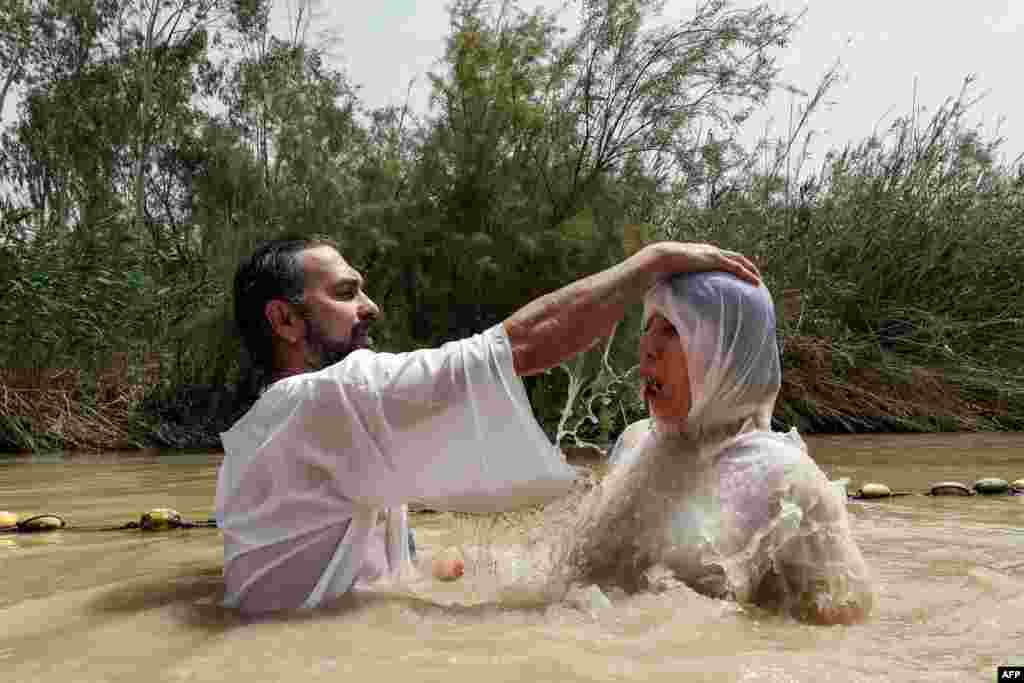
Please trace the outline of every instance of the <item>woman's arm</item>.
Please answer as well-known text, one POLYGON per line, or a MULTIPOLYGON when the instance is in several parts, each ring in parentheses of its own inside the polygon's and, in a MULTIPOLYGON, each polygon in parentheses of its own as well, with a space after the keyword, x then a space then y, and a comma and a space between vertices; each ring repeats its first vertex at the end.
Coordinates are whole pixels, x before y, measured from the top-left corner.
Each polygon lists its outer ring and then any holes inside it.
POLYGON ((512 347, 515 371, 520 376, 536 374, 548 369, 591 347, 595 342, 609 335, 625 313, 626 307, 640 302, 643 296, 659 277, 676 273, 722 270, 754 283, 760 281, 756 267, 741 255, 721 250, 711 245, 663 242, 646 246, 632 256, 610 268, 580 280, 530 302, 503 322, 512 347))
POLYGON ((822 475, 818 478, 796 482, 788 498, 801 506, 803 517, 800 526, 794 535, 779 546, 774 555, 773 568, 760 582, 754 601, 768 607, 780 608, 801 620, 821 625, 850 624, 862 621, 870 614, 874 599, 867 566, 850 532, 844 501, 822 475))

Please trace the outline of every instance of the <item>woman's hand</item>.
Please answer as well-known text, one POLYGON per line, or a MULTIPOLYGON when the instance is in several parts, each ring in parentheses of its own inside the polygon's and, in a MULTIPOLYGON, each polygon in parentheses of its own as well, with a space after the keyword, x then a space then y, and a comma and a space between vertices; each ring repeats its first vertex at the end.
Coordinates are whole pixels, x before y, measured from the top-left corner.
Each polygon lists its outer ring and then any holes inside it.
POLYGON ((851 625, 860 623, 866 620, 871 610, 871 601, 870 596, 862 596, 861 602, 851 599, 845 602, 834 603, 827 599, 821 602, 817 596, 809 596, 803 600, 794 612, 796 618, 808 623, 827 626, 838 625, 851 625))

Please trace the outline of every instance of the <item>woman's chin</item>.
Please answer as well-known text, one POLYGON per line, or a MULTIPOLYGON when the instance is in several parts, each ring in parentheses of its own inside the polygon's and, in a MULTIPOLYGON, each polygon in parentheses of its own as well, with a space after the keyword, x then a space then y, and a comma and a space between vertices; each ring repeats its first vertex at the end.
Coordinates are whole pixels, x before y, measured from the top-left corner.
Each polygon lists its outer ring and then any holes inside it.
POLYGON ((655 434, 664 435, 678 435, 684 433, 686 428, 686 418, 671 414, 661 414, 651 411, 651 429, 655 434))
POLYGON ((665 398, 655 397, 647 398, 647 405, 648 411, 652 418, 659 421, 677 423, 685 422, 688 414, 688 405, 686 411, 681 410, 679 406, 674 402, 665 398))

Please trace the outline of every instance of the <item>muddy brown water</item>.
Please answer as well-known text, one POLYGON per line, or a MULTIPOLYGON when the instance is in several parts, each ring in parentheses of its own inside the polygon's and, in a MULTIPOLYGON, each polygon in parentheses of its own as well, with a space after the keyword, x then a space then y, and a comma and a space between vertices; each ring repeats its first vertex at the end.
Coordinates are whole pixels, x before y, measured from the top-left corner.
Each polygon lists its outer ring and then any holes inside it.
MULTIPOLYGON (((444 584, 424 579, 411 594, 385 590, 360 594, 318 611, 249 620, 221 607, 221 536, 214 528, 163 533, 64 531, 34 535, 0 535, 0 681, 429 681, 491 683, 502 681, 994 681, 997 665, 1024 665, 1024 496, 953 498, 909 496, 877 502, 849 502, 855 535, 874 572, 879 600, 870 621, 853 627, 815 627, 703 597, 683 587, 659 594, 611 595, 611 607, 591 609, 568 605, 504 601, 491 589, 499 574, 478 551, 462 581, 444 584)), ((210 516, 219 455, 102 454, 0 458, 0 510, 58 512, 78 527, 124 524, 151 507, 171 506, 193 520, 210 516)), ((883 482, 895 489, 925 491, 931 482, 952 479, 970 483, 981 477, 1024 478, 1024 435, 822 436, 808 440, 813 455, 830 477, 883 482)), ((450 546, 479 547, 482 527, 448 515, 415 515, 421 566, 435 553, 450 546)), ((496 530, 490 537, 489 561, 504 562, 515 542, 496 530)))

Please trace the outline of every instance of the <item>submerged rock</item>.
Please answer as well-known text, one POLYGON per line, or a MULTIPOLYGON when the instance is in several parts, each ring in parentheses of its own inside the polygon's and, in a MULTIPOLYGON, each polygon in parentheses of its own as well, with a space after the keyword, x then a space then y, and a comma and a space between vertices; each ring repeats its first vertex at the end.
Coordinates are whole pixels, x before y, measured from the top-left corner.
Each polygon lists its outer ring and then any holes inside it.
POLYGON ((172 509, 164 508, 157 508, 143 514, 140 520, 139 525, 141 529, 149 531, 157 531, 177 528, 182 525, 182 518, 179 512, 172 509))
POLYGON ((1013 492, 1020 493, 1024 493, 1024 478, 1016 480, 1010 484, 1010 487, 1013 492))
POLYGON ((934 496, 968 496, 973 495, 973 491, 964 484, 960 482, 952 481, 933 483, 930 489, 930 494, 934 496))
POLYGON ((982 494, 999 494, 1006 493, 1009 489, 1010 485, 1006 480, 998 478, 984 478, 977 480, 974 484, 974 490, 982 494))

